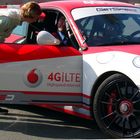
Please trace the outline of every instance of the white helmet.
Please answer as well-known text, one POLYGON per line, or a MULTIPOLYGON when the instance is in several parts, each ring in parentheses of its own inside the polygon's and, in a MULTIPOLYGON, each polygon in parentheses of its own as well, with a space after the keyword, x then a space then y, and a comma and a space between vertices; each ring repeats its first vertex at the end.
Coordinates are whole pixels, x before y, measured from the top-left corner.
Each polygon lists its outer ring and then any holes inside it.
POLYGON ((43 44, 48 45, 59 45, 60 43, 60 41, 53 36, 53 35, 46 31, 40 31, 37 36, 37 43, 41 45, 45 45, 43 44))

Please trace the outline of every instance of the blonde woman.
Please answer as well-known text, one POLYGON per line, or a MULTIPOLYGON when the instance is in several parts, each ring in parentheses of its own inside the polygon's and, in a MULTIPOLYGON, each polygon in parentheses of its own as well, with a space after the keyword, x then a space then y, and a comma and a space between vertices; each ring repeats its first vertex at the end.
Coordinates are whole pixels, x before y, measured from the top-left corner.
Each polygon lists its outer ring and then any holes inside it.
MULTIPOLYGON (((35 2, 31 1, 32 2, 29 2, 20 7, 20 9, 19 10, 15 9, 6 9, 8 10, 3 9, 3 11, 1 8, 0 13, 0 42, 4 42, 5 38, 7 38, 11 33, 16 26, 21 24, 24 20, 25 21, 29 23, 35 22, 39 17, 41 13, 41 9, 39 5, 35 2)), ((0 108, 0 113, 1 115, 8 114, 8 110, 6 109, 4 109, 0 108)))
POLYGON ((5 38, 9 37, 13 30, 16 26, 21 24, 24 21, 30 23, 35 22, 39 17, 41 13, 41 9, 39 5, 37 5, 39 4, 33 1, 29 1, 31 2, 28 2, 24 4, 19 8, 21 9, 6 9, 8 10, 3 9, 3 11, 1 8, 0 13, 0 42, 4 42, 5 40, 5 38))

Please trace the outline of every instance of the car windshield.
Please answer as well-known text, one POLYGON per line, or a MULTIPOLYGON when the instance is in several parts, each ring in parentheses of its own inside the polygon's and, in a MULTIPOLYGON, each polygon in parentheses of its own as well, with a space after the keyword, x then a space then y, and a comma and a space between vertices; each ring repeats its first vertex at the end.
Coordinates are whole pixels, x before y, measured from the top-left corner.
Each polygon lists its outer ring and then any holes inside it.
POLYGON ((28 23, 27 22, 23 22, 22 24, 17 26, 12 32, 12 34, 23 36, 26 36, 27 35, 28 27, 28 23))
POLYGON ((93 46, 112 45, 132 44, 140 44, 140 10, 139 8, 121 7, 88 7, 84 8, 79 8, 75 9, 72 11, 72 15, 78 27, 88 46, 93 46))

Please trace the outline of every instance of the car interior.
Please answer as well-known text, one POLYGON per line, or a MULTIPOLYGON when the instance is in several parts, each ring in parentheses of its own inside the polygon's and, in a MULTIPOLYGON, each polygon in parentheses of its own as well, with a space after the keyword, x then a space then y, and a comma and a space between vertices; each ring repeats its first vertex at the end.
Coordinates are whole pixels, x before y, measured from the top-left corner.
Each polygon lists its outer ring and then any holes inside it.
MULTIPOLYGON (((44 16, 40 21, 40 18, 37 22, 30 24, 29 23, 28 31, 26 39, 26 44, 37 44, 37 34, 41 31, 46 31, 50 33, 57 32, 57 25, 58 17, 61 15, 59 14, 64 15, 58 11, 52 10, 48 10, 44 9, 43 12, 44 16)), ((74 46, 77 50, 79 47, 79 46, 77 42, 67 21, 66 19, 67 36, 70 38, 70 43, 71 45, 69 46, 74 46), (74 36, 69 36, 69 34, 72 35, 74 36)))

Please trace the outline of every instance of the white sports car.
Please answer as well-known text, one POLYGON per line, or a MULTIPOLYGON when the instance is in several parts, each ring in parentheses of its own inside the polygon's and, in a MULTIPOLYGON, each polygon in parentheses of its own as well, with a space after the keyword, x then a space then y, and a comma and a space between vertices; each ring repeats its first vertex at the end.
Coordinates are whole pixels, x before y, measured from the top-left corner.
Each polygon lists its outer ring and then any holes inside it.
POLYGON ((0 104, 22 104, 37 105, 61 111, 82 117, 86 119, 95 119, 101 130, 112 137, 119 138, 129 138, 140 137, 140 54, 140 8, 127 3, 109 1, 77 0, 62 0, 64 1, 59 1, 40 3, 43 13, 42 18, 35 23, 31 24, 24 23, 15 29, 10 37, 6 39, 6 43, 0 44, 0 104), (66 25, 67 35, 70 40, 70 46, 57 45, 55 37, 49 34, 50 33, 57 32, 56 25, 58 18, 61 13, 66 19, 65 23, 66 25))

